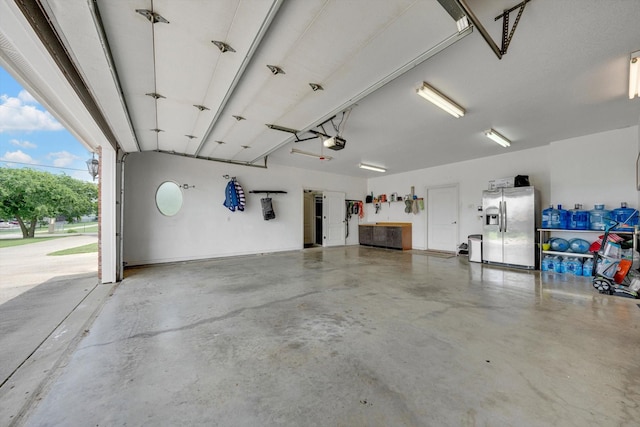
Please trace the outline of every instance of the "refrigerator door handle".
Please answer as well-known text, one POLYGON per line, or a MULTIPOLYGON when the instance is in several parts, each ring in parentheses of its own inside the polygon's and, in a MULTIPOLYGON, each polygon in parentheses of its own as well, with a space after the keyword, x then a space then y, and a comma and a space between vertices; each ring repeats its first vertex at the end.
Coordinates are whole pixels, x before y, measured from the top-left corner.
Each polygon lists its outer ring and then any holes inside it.
POLYGON ((507 215, 508 217, 507 210, 507 203, 505 200, 503 203, 503 231, 506 232, 507 232, 507 215))
POLYGON ((498 214, 498 218, 499 232, 502 232, 503 230, 503 212, 502 201, 500 201, 499 204, 498 214))

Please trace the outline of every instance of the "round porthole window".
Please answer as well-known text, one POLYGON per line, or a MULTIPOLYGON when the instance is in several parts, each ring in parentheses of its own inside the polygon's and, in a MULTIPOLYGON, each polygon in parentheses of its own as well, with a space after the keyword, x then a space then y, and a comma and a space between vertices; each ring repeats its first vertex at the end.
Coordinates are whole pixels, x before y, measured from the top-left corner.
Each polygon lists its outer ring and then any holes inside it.
POLYGON ((162 214, 166 216, 175 216, 180 210, 183 202, 182 189, 174 182, 166 181, 159 186, 156 193, 156 203, 157 207, 162 214))

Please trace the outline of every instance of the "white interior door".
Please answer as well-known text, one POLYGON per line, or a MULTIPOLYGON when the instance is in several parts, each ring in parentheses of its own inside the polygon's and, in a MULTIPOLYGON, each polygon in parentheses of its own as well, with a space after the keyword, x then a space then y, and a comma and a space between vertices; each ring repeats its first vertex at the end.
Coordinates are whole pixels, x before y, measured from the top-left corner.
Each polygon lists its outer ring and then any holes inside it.
POLYGON ((323 221, 323 247, 338 246, 344 246, 346 243, 345 230, 345 217, 346 213, 345 200, 345 193, 339 192, 323 192, 323 203, 322 207, 323 221))
POLYGON ((458 234, 458 185, 427 188, 427 249, 455 252, 457 248, 458 234))

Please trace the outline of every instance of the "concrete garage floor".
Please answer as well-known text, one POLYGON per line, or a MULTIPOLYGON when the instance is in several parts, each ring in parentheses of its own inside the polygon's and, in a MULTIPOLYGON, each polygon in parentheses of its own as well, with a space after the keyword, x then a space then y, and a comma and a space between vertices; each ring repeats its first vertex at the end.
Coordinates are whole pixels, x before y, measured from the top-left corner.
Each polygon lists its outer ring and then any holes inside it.
POLYGON ((600 295, 591 289, 589 280, 541 281, 538 273, 487 267, 458 258, 445 259, 418 254, 352 246, 131 269, 68 360, 49 381, 49 387, 23 421, 28 426, 196 425, 245 426, 534 426, 637 425, 640 415, 640 309, 636 300, 600 295))

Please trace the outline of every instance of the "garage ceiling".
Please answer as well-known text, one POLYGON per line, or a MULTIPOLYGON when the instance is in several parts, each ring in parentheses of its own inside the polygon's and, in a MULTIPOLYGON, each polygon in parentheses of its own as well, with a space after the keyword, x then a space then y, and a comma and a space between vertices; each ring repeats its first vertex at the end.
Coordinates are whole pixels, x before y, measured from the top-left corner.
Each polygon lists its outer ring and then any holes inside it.
MULTIPOLYGON (((360 162, 383 166, 391 174, 546 145, 550 142, 639 124, 640 100, 627 99, 629 53, 640 49, 640 2, 633 0, 533 0, 527 4, 506 55, 500 61, 475 29, 459 34, 454 21, 437 0, 180 0, 95 0, 70 3, 66 0, 40 0, 41 6, 124 152, 155 151, 254 165, 277 164, 362 177, 378 175, 358 168, 360 162), (415 94, 424 80, 466 108, 467 114, 457 120, 415 94), (335 135, 338 129, 347 146, 341 151, 328 150, 308 129, 335 135), (511 147, 503 148, 483 136, 483 131, 492 127, 513 141, 511 147), (327 161, 291 153, 292 148, 333 157, 327 161), (296 134, 270 128, 270 124, 300 131, 296 134), (267 66, 277 66, 283 71, 275 74, 267 66), (311 83, 323 87, 314 91, 311 83), (224 43, 222 50, 213 41, 224 43)), ((502 36, 502 21, 493 19, 521 0, 466 0, 498 46, 502 36)), ((510 15, 513 23, 517 10, 510 15)))

